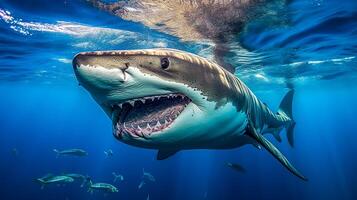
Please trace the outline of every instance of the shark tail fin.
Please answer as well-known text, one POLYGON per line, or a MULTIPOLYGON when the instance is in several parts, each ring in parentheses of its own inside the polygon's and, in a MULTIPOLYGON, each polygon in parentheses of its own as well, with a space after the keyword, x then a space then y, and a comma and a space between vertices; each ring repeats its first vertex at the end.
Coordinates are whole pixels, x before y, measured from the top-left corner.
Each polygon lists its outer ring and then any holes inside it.
POLYGON ((286 116, 291 119, 291 120, 287 126, 286 127, 287 136, 289 144, 293 147, 294 145, 294 128, 296 123, 295 122, 293 118, 292 111, 292 105, 294 93, 294 90, 290 90, 284 97, 281 102, 278 110, 278 114, 281 115, 286 116))

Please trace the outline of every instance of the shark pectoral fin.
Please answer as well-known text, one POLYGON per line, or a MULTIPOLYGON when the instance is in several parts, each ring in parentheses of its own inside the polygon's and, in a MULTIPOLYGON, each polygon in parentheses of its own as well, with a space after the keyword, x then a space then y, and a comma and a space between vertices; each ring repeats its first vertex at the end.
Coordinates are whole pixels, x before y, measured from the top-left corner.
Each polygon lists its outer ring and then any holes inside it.
POLYGON ((288 160, 273 144, 256 131, 254 127, 252 126, 252 122, 249 120, 246 134, 251 137, 264 147, 267 150, 285 167, 291 172, 295 175, 303 180, 307 181, 308 179, 301 174, 288 160))
POLYGON ((166 159, 171 156, 175 154, 180 150, 177 149, 159 149, 157 155, 157 160, 162 160, 166 159))

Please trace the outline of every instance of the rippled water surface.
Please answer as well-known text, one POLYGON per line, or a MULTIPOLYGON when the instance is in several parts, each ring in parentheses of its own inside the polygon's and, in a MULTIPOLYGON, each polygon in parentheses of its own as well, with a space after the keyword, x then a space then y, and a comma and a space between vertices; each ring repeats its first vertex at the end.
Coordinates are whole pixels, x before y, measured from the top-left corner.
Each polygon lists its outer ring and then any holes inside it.
POLYGON ((207 40, 186 41, 162 31, 150 28, 138 22, 127 21, 96 7, 86 1, 0 0, 0 186, 0 199, 148 199, 180 199, 357 199, 356 147, 357 79, 357 1, 313 0, 269 1, 269 4, 259 4, 264 14, 249 18, 229 42, 224 43, 228 50, 222 57, 226 62, 235 67, 235 74, 263 101, 275 109, 288 88, 294 88, 296 92, 293 108, 296 122, 296 147, 289 148, 284 135, 282 144, 275 143, 300 170, 309 177, 309 182, 303 182, 287 172, 266 152, 248 146, 238 149, 220 151, 206 150, 183 151, 168 160, 155 161, 156 152, 125 145, 114 139, 111 133, 111 124, 104 113, 84 89, 78 86, 72 68, 72 57, 81 51, 156 48, 177 48, 214 60, 214 49, 221 43, 207 40), (43 189, 33 180, 48 173, 63 173, 67 172, 79 173, 89 175, 97 181, 112 182, 114 172, 122 174, 125 180, 116 183, 120 191, 114 194, 90 193, 79 184, 53 185, 43 189), (85 148, 90 155, 83 158, 59 157, 53 152, 54 148, 85 148), (156 181, 139 188, 143 168, 155 176, 156 181), (235 172, 225 166, 226 161, 236 162, 244 166, 246 173, 235 172), (112 149, 115 155, 108 159, 102 151, 112 149))

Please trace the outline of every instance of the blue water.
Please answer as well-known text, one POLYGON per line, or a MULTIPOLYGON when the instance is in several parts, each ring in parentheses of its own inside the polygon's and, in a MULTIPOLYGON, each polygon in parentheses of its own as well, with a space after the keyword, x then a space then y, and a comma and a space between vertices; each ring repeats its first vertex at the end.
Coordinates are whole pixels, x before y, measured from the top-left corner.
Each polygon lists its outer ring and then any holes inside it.
POLYGON ((250 87, 256 95, 272 108, 276 108, 289 86, 296 90, 293 108, 296 123, 294 148, 289 147, 283 132, 283 142, 279 144, 270 135, 266 136, 283 151, 292 163, 309 178, 308 182, 302 181, 289 173, 268 153, 248 145, 242 148, 222 151, 208 150, 183 151, 165 161, 156 161, 156 151, 128 146, 116 140, 111 134, 111 122, 100 108, 83 88, 79 87, 72 71, 71 60, 75 54, 81 51, 165 47, 177 48, 199 54, 206 57, 212 57, 211 44, 184 42, 175 37, 152 30, 138 23, 128 22, 92 7, 84 1, 44 1, 0 0, 0 195, 1 199, 146 199, 149 193, 151 199, 353 199, 357 199, 357 148, 355 144, 357 137, 356 119, 357 107, 357 1, 292 0, 282 9, 269 9, 278 12, 277 16, 266 16, 251 20, 237 38, 237 42, 232 45, 232 53, 225 58, 236 67, 236 75, 250 87), (43 189, 33 180, 49 173, 59 174, 69 172, 90 175, 95 182, 113 182, 112 171, 124 175, 124 181, 115 183, 120 192, 106 195, 102 192, 88 193, 86 187, 80 188, 80 181, 63 186, 51 185, 43 189), (85 157, 55 157, 53 149, 82 148, 90 153, 85 157), (156 182, 148 183, 138 190, 143 168, 155 176, 156 182), (227 161, 241 164, 248 172, 240 173, 224 166, 227 161), (112 148, 114 156, 107 159, 103 151, 112 148), (17 154, 12 151, 15 147, 17 154))

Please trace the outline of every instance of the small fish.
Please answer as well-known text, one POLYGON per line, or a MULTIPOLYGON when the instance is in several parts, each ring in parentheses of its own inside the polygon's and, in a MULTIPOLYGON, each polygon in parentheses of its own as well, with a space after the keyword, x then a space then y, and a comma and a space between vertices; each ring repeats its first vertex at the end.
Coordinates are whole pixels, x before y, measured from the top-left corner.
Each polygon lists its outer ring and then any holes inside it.
POLYGON ((148 180, 153 181, 151 182, 155 182, 155 179, 153 175, 148 172, 145 172, 144 168, 143 167, 143 174, 142 178, 148 180))
POLYGON ((80 156, 80 157, 83 156, 87 156, 88 154, 85 150, 79 149, 69 149, 60 151, 56 149, 53 149, 53 151, 57 153, 57 158, 60 155, 65 155, 80 156))
POLYGON ((147 198, 146 200, 150 200, 150 197, 148 193, 147 198))
POLYGON ((116 180, 119 179, 121 181, 125 180, 124 179, 124 177, 120 174, 116 174, 114 171, 112 174, 114 177, 113 183, 114 182, 118 181, 116 180))
POLYGON ((243 173, 247 172, 246 171, 241 165, 234 163, 227 162, 226 165, 231 168, 235 170, 236 171, 243 173))
POLYGON ((46 181, 49 180, 55 176, 56 175, 54 175, 50 173, 49 173, 45 175, 38 179, 44 180, 42 181, 46 181))
POLYGON ((142 180, 138 186, 138 189, 140 189, 146 184, 144 180, 142 180))
POLYGON ((88 192, 94 193, 93 192, 93 190, 95 190, 107 192, 111 193, 118 192, 118 189, 114 186, 108 183, 92 183, 91 179, 90 181, 89 179, 89 185, 88 192))
POLYGON ((43 189, 45 185, 52 184, 56 183, 54 184, 60 185, 62 183, 66 183, 73 182, 74 180, 73 178, 66 176, 54 176, 51 174, 49 174, 41 178, 36 179, 41 185, 41 189, 43 189))
POLYGON ((105 157, 109 157, 113 156, 113 151, 110 149, 106 150, 108 151, 104 151, 104 154, 107 156, 105 157))

